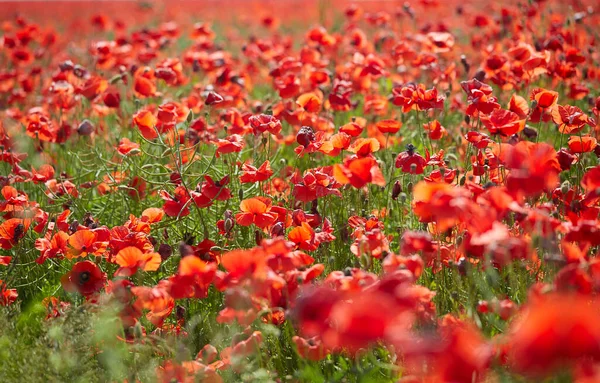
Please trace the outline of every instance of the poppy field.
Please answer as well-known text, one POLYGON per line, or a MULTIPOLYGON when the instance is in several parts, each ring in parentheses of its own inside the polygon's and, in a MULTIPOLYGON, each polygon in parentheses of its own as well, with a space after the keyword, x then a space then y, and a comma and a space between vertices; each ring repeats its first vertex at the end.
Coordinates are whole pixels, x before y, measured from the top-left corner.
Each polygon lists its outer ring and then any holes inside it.
POLYGON ((5 2, 0 10, 0 382, 389 382, 396 383, 439 382, 600 382, 600 126, 600 9, 594 0, 444 1, 234 0, 222 1, 151 1, 5 2))

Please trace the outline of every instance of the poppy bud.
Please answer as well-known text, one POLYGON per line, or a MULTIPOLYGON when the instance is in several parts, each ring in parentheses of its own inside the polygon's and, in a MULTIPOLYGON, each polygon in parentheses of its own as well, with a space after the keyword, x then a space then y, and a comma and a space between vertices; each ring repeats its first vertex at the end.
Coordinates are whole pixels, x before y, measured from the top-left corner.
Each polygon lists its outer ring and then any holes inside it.
POLYGON ((224 228, 226 233, 228 233, 232 230, 234 225, 234 221, 230 218, 226 218, 224 221, 224 228))
POLYGON ((398 180, 396 180, 393 186, 392 193, 392 199, 395 200, 396 200, 402 191, 402 187, 400 181, 398 180))
POLYGON ((78 134, 82 135, 83 136, 90 136, 94 131, 94 126, 88 119, 82 121, 79 125, 77 129, 78 134))
POLYGON ((490 309, 488 301, 480 300, 477 304, 477 311, 480 313, 485 314, 490 312, 490 309))
POLYGON ((458 271, 461 275, 466 275, 467 271, 467 265, 468 263, 464 257, 461 257, 455 264, 458 271))
POLYGON ((162 244, 159 246, 158 253, 161 257, 161 260, 164 261, 168 259, 172 254, 173 251, 171 246, 167 244, 162 244))
POLYGON ((593 151, 597 158, 600 158, 600 145, 597 145, 594 150, 595 151, 593 151))
POLYGON ((211 91, 206 95, 205 101, 205 105, 209 105, 209 106, 218 104, 222 102, 224 100, 222 96, 215 92, 211 91))
POLYGON ((522 132, 524 136, 531 140, 536 138, 538 134, 537 130, 529 126, 525 126, 525 127, 522 132))
POLYGON ((557 158, 560 165, 562 171, 565 171, 570 169, 572 165, 576 158, 573 154, 569 153, 566 149, 563 148, 557 152, 557 158))
POLYGON ((59 64, 59 68, 61 72, 63 72, 73 70, 74 66, 74 64, 71 60, 67 60, 59 64))
POLYGON ((80 78, 84 78, 87 74, 88 73, 86 69, 80 65, 75 65, 73 69, 73 72, 76 77, 80 78))
POLYGON ((170 182, 176 185, 180 185, 182 181, 181 175, 179 173, 175 172, 174 172, 170 174, 169 179, 170 177, 170 182))
POLYGON ((263 238, 264 237, 262 232, 258 230, 255 230, 255 242, 257 246, 260 246, 262 242, 263 238))
POLYGON ((238 196, 240 200, 243 200, 244 198, 244 193, 242 188, 240 188, 238 192, 238 196))
POLYGON ((508 142, 509 144, 514 146, 515 145, 519 142, 519 138, 517 134, 513 134, 509 139, 508 142))
POLYGON ((182 241, 179 245, 179 252, 182 258, 193 254, 193 249, 189 245, 182 241))
POLYGON ((476 72, 474 77, 479 81, 483 82, 485 79, 486 75, 485 71, 481 70, 477 71, 479 72, 476 72))
POLYGON ((271 237, 274 237, 283 236, 284 232, 284 226, 282 222, 276 222, 271 228, 270 233, 271 237))
POLYGON ((470 117, 469 115, 465 115, 464 120, 466 124, 470 124, 470 117))
POLYGON ((176 314, 177 320, 183 320, 185 317, 186 311, 185 307, 181 306, 182 305, 177 305, 176 310, 176 314))
POLYGON ((302 146, 307 147, 311 142, 315 140, 315 136, 314 132, 312 128, 307 126, 302 126, 299 131, 296 138, 297 143, 302 146))
POLYGON ((400 192, 399 198, 400 196, 400 200, 403 204, 407 199, 407 197, 406 193, 402 192, 401 194, 400 192))
POLYGON ((413 189, 414 186, 412 182, 409 182, 407 185, 407 189, 408 193, 412 193, 413 189))

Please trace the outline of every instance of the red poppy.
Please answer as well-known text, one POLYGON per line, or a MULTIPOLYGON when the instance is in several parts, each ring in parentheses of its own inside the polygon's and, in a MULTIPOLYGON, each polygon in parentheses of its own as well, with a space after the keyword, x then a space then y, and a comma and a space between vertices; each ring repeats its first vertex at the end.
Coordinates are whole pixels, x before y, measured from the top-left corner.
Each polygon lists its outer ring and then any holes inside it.
POLYGON ((177 186, 174 191, 172 197, 166 190, 161 190, 159 193, 161 197, 165 202, 163 206, 163 209, 166 214, 171 217, 183 217, 189 215, 189 204, 190 196, 185 187, 181 186, 177 186))
POLYGON ((4 249, 9 250, 15 246, 24 236, 27 232, 29 228, 31 223, 31 219, 10 218, 0 224, 0 248, 4 249))
POLYGON ((341 186, 332 175, 333 168, 331 167, 312 169, 305 172, 303 178, 296 174, 292 177, 292 182, 295 184, 292 193, 298 201, 309 202, 328 195, 334 195, 341 197, 341 192, 338 190, 341 186))
POLYGON ((561 106, 563 105, 555 105, 552 111, 552 119, 555 124, 557 124, 560 132, 566 134, 574 134, 580 132, 586 124, 590 126, 590 121, 587 115, 584 114, 580 108, 569 105, 561 106))
POLYGON ((525 119, 520 119, 517 114, 505 109, 495 109, 487 116, 483 116, 481 120, 491 134, 500 134, 504 136, 511 136, 520 132, 525 128, 525 119))
POLYGON ((40 255, 35 261, 40 264, 44 263, 48 259, 53 258, 57 258, 61 257, 65 255, 68 249, 68 242, 69 236, 66 232, 60 231, 52 235, 49 232, 45 238, 40 238, 36 239, 35 244, 35 248, 40 251, 40 255))
POLYGON ((398 121, 389 119, 391 120, 386 120, 378 121, 376 124, 377 129, 382 133, 387 134, 395 134, 399 131, 402 126, 402 123, 398 121))
POLYGON ((170 284, 170 294, 174 299, 191 298, 206 298, 210 283, 214 280, 216 272, 216 264, 206 262, 194 255, 190 255, 182 258, 179 264, 179 268, 177 274, 169 278, 170 284))
POLYGON ((469 104, 466 111, 466 115, 473 116, 477 110, 478 111, 484 114, 490 114, 495 109, 501 108, 496 98, 492 96, 492 87, 476 79, 471 80, 461 82, 462 89, 467 93, 469 104))
POLYGON ((594 137, 588 136, 571 136, 569 139, 568 144, 570 151, 574 153, 584 153, 591 152, 595 149, 597 145, 597 141, 594 137))
POLYGON ((161 258, 159 254, 155 252, 143 252, 138 248, 131 245, 120 250, 115 257, 115 262, 121 267, 117 272, 118 275, 124 275, 129 276, 135 274, 139 268, 144 271, 156 271, 159 267, 161 263, 161 258))
POLYGON ((159 136, 155 128, 158 122, 158 120, 152 111, 148 109, 142 109, 137 112, 133 115, 133 120, 135 124, 139 129, 143 137, 150 140, 159 136))
POLYGON ((317 113, 321 110, 322 100, 322 96, 314 92, 310 92, 302 94, 298 98, 296 103, 306 111, 310 113, 317 113))
POLYGON ((65 291, 72 293, 77 292, 86 297, 89 297, 99 292, 103 289, 107 279, 106 274, 94 263, 90 261, 84 261, 74 264, 70 272, 64 275, 61 279, 61 283, 65 291))
POLYGON ((350 184, 356 188, 361 188, 370 183, 380 186, 385 186, 385 180, 377 162, 373 157, 365 157, 363 158, 349 158, 345 160, 343 164, 336 164, 333 168, 333 177, 341 184, 350 184))
POLYGON ((424 124, 423 127, 428 133, 430 139, 435 140, 439 140, 447 134, 446 130, 437 119, 432 121, 424 124))
POLYGON ((236 134, 233 134, 224 139, 218 139, 211 142, 217 147, 216 152, 217 159, 222 154, 237 152, 241 151, 244 146, 244 142, 241 136, 236 134))
POLYGON ((261 114, 259 115, 251 116, 248 121, 255 135, 259 135, 264 132, 268 132, 274 135, 279 135, 282 129, 281 122, 275 117, 271 115, 261 114))
POLYGON ((15 302, 18 297, 18 294, 16 289, 8 289, 5 283, 1 280, 0 281, 0 306, 7 306, 15 302))
POLYGON ((255 198, 244 199, 240 204, 241 213, 236 214, 235 218, 237 223, 242 226, 249 226, 254 224, 260 228, 266 228, 275 222, 276 218, 275 214, 271 212, 271 199, 264 197, 253 197, 255 198))
POLYGON ((511 326, 508 332, 508 339, 507 350, 509 366, 519 372, 530 375, 543 376, 548 375, 560 367, 571 367, 584 360, 600 360, 600 328, 596 325, 600 319, 597 302, 585 296, 571 295, 551 294, 536 299, 530 303, 511 326))
POLYGON ((401 152, 397 157, 395 163, 396 168, 401 168, 403 172, 413 174, 422 174, 426 165, 427 165, 427 161, 420 154, 415 152, 416 148, 412 144, 408 144, 405 152, 401 152))
POLYGON ((363 157, 368 156, 375 152, 377 152, 380 148, 380 144, 378 140, 374 138, 363 138, 359 137, 348 147, 348 151, 354 153, 359 157, 363 157))
POLYGON ((265 181, 270 178, 273 174, 270 164, 271 161, 267 160, 258 168, 246 163, 242 164, 242 174, 240 177, 240 182, 245 183, 252 183, 265 181))

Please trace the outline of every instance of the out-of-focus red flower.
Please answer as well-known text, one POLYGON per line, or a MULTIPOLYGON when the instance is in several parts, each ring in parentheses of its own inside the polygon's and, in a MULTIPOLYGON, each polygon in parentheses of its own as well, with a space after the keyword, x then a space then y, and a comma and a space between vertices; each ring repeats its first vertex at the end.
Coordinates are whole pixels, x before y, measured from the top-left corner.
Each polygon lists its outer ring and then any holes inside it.
POLYGON ((376 160, 372 157, 365 157, 363 158, 345 159, 344 164, 336 164, 333 168, 333 176, 340 184, 350 184, 356 188, 361 188, 370 183, 380 186, 385 186, 385 180, 376 160))
POLYGON ((512 324, 507 334, 507 342, 506 347, 508 358, 508 365, 513 369, 527 375, 546 376, 561 367, 572 367, 576 364, 585 360, 600 361, 600 327, 597 325, 600 319, 597 301, 593 298, 577 295, 551 294, 534 300, 527 305, 524 310, 512 324))
POLYGON ((99 292, 105 285, 107 278, 105 273, 94 263, 90 261, 83 261, 74 264, 70 272, 64 275, 61 279, 62 287, 68 292, 77 292, 86 297, 89 297, 99 292))

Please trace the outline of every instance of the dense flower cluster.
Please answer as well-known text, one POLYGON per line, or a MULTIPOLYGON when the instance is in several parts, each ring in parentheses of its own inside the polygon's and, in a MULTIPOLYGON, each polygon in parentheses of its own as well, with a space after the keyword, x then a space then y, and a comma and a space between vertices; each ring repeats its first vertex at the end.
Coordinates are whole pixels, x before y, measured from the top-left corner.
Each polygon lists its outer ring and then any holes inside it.
POLYGON ((78 307, 96 313, 115 306, 123 343, 155 345, 159 361, 155 376, 160 382, 237 381, 260 366, 274 379, 306 380, 300 366, 312 366, 328 379, 353 362, 362 374, 365 365, 381 370, 382 382, 490 382, 506 377, 538 379, 562 373, 579 382, 600 381, 600 164, 599 128, 600 92, 599 10, 594 2, 529 1, 471 5, 424 0, 386 9, 345 3, 339 24, 309 19, 307 29, 287 28, 284 18, 269 14, 243 22, 249 33, 228 22, 192 22, 180 12, 162 13, 141 7, 134 12, 155 14, 160 23, 123 20, 116 15, 95 14, 81 35, 71 37, 23 15, 3 20, 0 49, 0 185, 0 306, 13 307, 42 299, 50 322, 78 307), (190 358, 162 350, 158 340, 172 337, 189 347, 190 358), (445 18, 427 18, 427 12, 446 14, 445 18), (39 291, 55 293, 40 299, 39 291))

